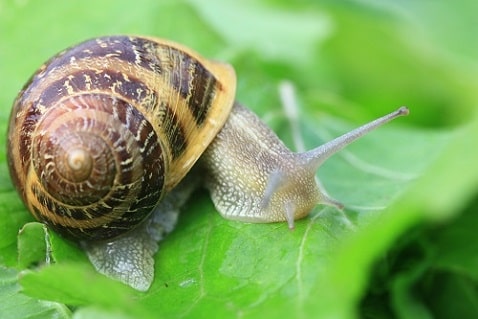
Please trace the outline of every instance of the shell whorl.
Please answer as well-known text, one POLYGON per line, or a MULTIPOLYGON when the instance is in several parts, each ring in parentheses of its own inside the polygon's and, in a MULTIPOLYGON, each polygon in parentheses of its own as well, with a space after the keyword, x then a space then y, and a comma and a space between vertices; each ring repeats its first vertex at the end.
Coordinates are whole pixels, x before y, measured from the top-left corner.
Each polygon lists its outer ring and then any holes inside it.
POLYGON ((11 175, 26 204, 35 217, 67 237, 78 239, 103 239, 115 237, 129 230, 146 218, 164 194, 176 185, 189 170, 225 122, 234 101, 235 75, 229 66, 207 61, 188 49, 161 39, 119 36, 99 38, 84 42, 57 55, 37 71, 17 97, 10 120, 8 153, 11 175))
POLYGON ((59 232, 76 237, 85 237, 93 239, 113 237, 141 222, 159 200, 164 183, 165 168, 162 150, 157 137, 151 125, 135 108, 124 101, 106 96, 85 93, 66 99, 47 111, 42 117, 33 133, 31 156, 31 168, 28 172, 26 195, 36 217, 54 226, 61 225, 59 232))

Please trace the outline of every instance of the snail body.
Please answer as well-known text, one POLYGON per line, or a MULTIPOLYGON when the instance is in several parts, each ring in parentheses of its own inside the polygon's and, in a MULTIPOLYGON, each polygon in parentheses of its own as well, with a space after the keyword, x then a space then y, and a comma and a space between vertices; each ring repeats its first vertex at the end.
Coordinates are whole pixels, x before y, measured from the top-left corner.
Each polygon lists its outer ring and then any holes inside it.
POLYGON ((17 96, 11 115, 8 136, 8 159, 12 179, 24 202, 34 217, 68 238, 82 242, 112 241, 140 227, 165 195, 172 191, 196 163, 218 211, 226 218, 251 222, 270 222, 287 221, 291 229, 295 220, 304 217, 319 203, 341 207, 338 202, 328 197, 315 180, 316 169, 329 157, 367 132, 397 117, 409 113, 403 108, 363 126, 315 149, 302 153, 291 152, 269 128, 252 112, 235 101, 236 80, 234 70, 229 65, 208 60, 186 47, 163 39, 143 37, 112 36, 93 39, 63 51, 51 59, 38 70, 17 96))

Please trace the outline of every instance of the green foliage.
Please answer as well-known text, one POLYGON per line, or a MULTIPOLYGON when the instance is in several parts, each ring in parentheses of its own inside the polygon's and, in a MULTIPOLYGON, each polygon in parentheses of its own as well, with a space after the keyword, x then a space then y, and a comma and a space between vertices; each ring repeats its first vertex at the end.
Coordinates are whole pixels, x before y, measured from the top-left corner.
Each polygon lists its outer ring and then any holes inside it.
POLYGON ((5 151, 6 133, 1 140, 0 171, 0 318, 110 318, 233 317, 254 318, 281 317, 314 318, 472 318, 478 316, 478 254, 474 231, 478 226, 475 198, 478 180, 477 70, 477 4, 472 0, 451 3, 444 1, 316 1, 217 1, 204 0, 170 1, 137 0, 133 3, 113 1, 0 1, 0 132, 6 132, 12 100, 29 77, 49 56, 84 39, 107 34, 142 34, 169 38, 189 46, 208 57, 230 62, 238 73, 238 99, 262 116, 292 148, 290 129, 280 107, 277 89, 281 80, 288 79, 296 86, 300 107, 300 123, 306 146, 312 147, 403 104, 410 106, 411 115, 376 131, 332 158, 318 172, 320 180, 332 196, 346 204, 344 212, 318 206, 309 218, 299 221, 295 230, 290 232, 285 224, 247 224, 224 220, 216 213, 206 193, 201 190, 185 208, 176 230, 161 244, 156 259, 156 279, 148 293, 140 293, 96 273, 80 249, 33 222, 9 180, 5 151))

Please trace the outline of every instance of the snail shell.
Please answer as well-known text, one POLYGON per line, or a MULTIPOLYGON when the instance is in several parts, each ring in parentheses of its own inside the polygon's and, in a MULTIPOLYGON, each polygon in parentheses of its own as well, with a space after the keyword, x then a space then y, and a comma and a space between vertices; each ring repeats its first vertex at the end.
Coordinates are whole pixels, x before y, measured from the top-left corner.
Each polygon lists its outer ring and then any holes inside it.
POLYGON ((226 121, 233 104, 235 92, 235 74, 231 66, 206 60, 185 47, 165 40, 142 37, 111 36, 89 40, 62 52, 51 59, 35 73, 19 94, 14 104, 9 127, 8 154, 11 176, 25 203, 35 217, 66 237, 88 240, 113 238, 133 228, 144 220, 165 194, 179 182, 194 164, 226 121))

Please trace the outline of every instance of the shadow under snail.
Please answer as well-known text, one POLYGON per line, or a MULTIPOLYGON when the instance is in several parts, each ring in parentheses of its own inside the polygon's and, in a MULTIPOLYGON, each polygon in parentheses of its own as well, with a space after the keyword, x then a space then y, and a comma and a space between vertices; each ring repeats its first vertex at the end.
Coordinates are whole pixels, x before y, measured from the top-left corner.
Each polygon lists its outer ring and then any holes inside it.
POLYGON ((53 57, 35 73, 21 91, 14 103, 8 130, 8 156, 10 172, 14 183, 24 202, 34 217, 58 233, 81 244, 98 270, 123 281, 140 290, 148 290, 154 272, 152 256, 157 249, 157 240, 172 228, 161 223, 162 211, 180 204, 182 192, 188 193, 197 181, 192 179, 175 192, 176 187, 196 163, 202 183, 209 191, 216 208, 224 218, 259 223, 286 221, 292 229, 295 219, 304 218, 318 203, 342 207, 338 202, 330 198, 316 181, 316 170, 329 157, 369 131, 399 116, 408 114, 408 109, 403 107, 314 149, 301 153, 291 152, 255 114, 235 101, 236 77, 231 66, 205 59, 190 49, 170 41, 148 37, 111 36, 92 39, 70 48, 53 57))

